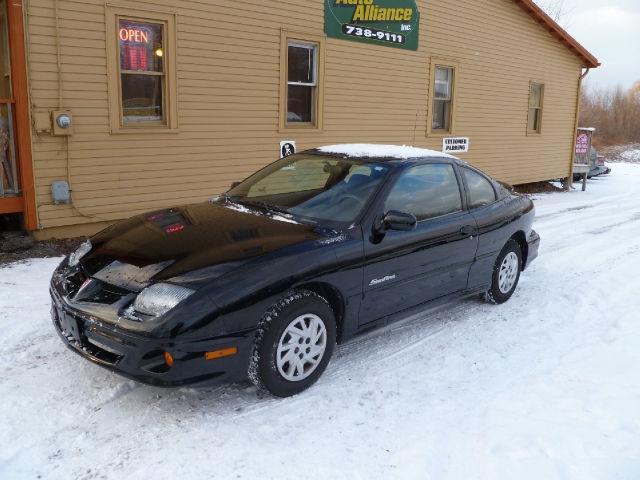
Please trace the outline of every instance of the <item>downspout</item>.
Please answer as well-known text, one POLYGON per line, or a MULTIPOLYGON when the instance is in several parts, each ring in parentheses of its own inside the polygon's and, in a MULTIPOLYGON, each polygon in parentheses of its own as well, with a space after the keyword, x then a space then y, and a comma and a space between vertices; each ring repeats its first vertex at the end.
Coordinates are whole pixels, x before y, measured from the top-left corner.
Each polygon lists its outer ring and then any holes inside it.
MULTIPOLYGON (((59 14, 59 0, 53 0, 54 14, 55 39, 56 53, 58 92, 58 110, 64 110, 64 105, 63 77, 62 66, 62 59, 60 35, 59 14)), ((74 200, 73 195, 71 164, 71 139, 69 135, 65 135, 66 157, 66 173, 68 186, 71 193, 70 206, 79 216, 86 218, 98 218, 94 215, 84 213, 74 200)))
POLYGON ((60 32, 59 25, 59 21, 58 0, 53 0, 54 14, 55 41, 56 53, 57 74, 58 92, 58 110, 62 110, 64 105, 63 104, 63 88, 61 52, 60 32))
POLYGON ((577 130, 579 127, 580 105, 582 86, 583 79, 586 77, 590 70, 590 68, 586 67, 585 71, 581 73, 578 79, 577 93, 574 124, 572 147, 570 156, 569 175, 566 180, 564 186, 566 191, 571 191, 573 180, 573 170, 575 151, 577 139, 577 130))

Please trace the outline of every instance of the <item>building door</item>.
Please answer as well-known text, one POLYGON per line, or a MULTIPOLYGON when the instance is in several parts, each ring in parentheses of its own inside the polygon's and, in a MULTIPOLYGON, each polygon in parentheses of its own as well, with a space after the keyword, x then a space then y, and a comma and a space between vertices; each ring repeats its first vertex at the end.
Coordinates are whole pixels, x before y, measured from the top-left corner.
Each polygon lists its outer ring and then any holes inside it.
POLYGON ((23 214, 23 221, 25 228, 32 230, 36 228, 35 195, 31 149, 28 90, 27 85, 23 8, 22 0, 0 0, 0 214, 23 214))

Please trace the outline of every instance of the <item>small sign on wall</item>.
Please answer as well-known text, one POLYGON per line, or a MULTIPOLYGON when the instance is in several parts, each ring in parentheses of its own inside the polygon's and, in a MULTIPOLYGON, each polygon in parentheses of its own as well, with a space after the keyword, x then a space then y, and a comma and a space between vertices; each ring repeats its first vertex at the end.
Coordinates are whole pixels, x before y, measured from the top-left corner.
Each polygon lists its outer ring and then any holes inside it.
POLYGON ((470 141, 468 137, 450 137, 443 139, 443 152, 452 154, 459 153, 465 153, 469 152, 469 147, 470 141))
POLYGON ((296 153, 296 142, 291 140, 287 140, 285 141, 281 141, 280 144, 280 152, 281 158, 284 158, 292 155, 296 153))

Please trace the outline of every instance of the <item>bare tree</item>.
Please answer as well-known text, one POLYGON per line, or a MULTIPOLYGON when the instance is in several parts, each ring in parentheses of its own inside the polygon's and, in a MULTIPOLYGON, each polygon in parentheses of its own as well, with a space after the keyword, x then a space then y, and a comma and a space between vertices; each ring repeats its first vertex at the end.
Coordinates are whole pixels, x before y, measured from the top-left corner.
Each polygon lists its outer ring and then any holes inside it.
POLYGON ((559 24, 567 13, 565 6, 565 0, 536 0, 536 3, 552 18, 559 24))
POLYGON ((581 106, 580 125, 584 127, 595 127, 597 131, 597 143, 601 145, 608 145, 632 143, 640 143, 640 82, 636 82, 630 89, 625 90, 621 87, 606 89, 584 89, 582 93, 581 106))

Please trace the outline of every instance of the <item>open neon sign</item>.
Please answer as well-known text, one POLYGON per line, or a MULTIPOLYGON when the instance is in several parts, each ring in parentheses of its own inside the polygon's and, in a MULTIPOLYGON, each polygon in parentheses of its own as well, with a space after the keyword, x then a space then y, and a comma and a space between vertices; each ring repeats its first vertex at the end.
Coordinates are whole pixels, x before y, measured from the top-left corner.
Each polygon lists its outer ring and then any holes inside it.
POLYGON ((120 28, 119 32, 119 36, 120 40, 124 42, 141 43, 149 43, 149 38, 150 34, 147 30, 132 28, 120 28))

